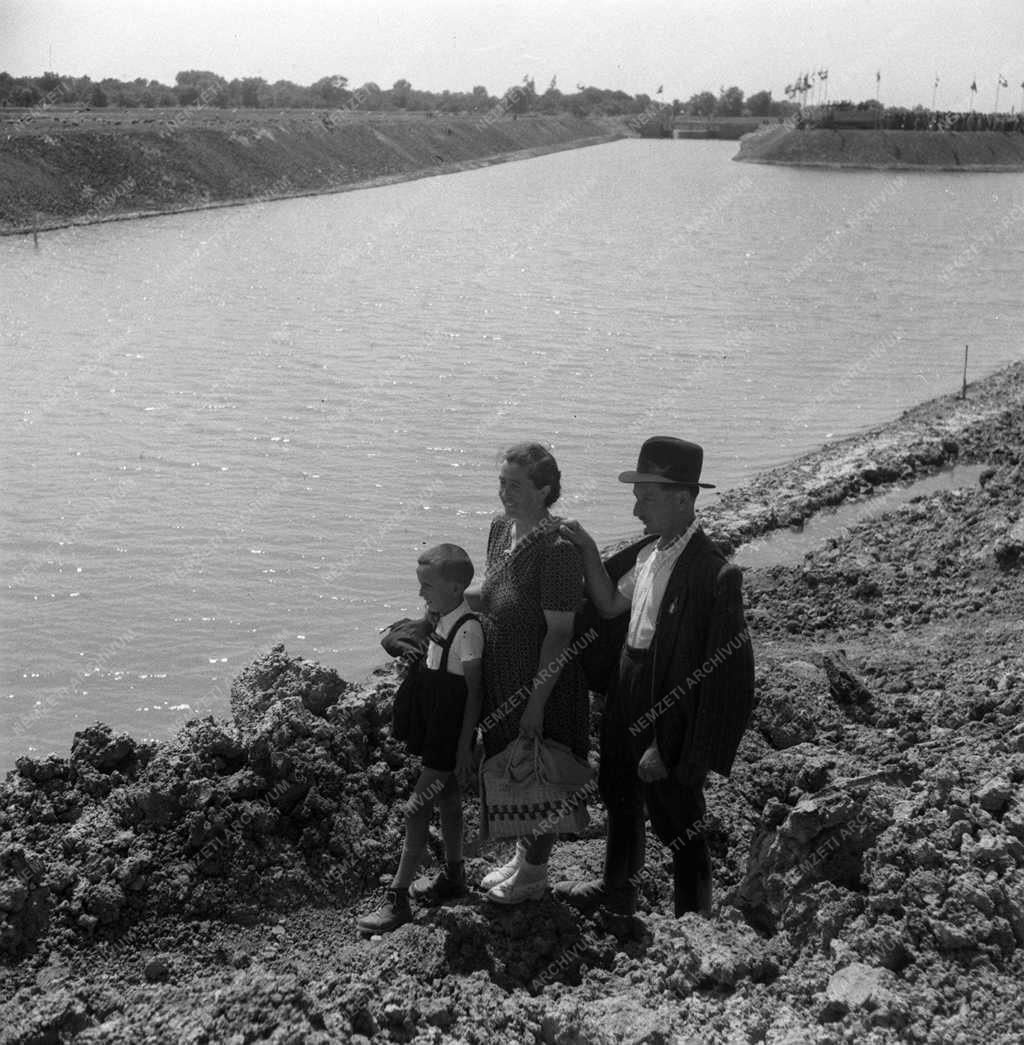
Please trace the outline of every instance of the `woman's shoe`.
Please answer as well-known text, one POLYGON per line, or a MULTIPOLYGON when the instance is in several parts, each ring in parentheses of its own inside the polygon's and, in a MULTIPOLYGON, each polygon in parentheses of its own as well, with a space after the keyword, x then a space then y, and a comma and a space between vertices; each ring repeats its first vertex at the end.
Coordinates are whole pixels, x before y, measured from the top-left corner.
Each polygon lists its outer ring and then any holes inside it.
POLYGON ((486 898, 503 905, 515 905, 523 902, 540 900, 545 894, 547 887, 547 865, 531 865, 525 862, 516 872, 487 891, 486 898))
POLYGON ((486 892, 509 879, 518 871, 525 861, 525 848, 518 845, 511 860, 500 867, 490 872, 481 880, 480 888, 486 892))

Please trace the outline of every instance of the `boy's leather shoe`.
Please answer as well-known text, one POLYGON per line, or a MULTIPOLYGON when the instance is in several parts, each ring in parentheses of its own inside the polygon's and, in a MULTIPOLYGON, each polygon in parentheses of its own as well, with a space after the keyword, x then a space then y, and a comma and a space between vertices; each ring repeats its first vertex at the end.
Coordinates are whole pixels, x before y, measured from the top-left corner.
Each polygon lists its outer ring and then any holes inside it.
POLYGON ((420 903, 431 906, 465 896, 468 890, 466 884, 464 862, 446 863, 444 867, 434 875, 429 877, 425 876, 416 880, 409 889, 410 896, 420 903))
POLYGON ((385 901, 376 911, 360 917, 357 921, 357 927, 362 933, 375 934, 389 932, 413 920, 408 891, 404 889, 387 889, 385 893, 385 901))
POLYGON ((629 887, 616 889, 607 887, 603 879, 595 879, 589 881, 581 882, 563 881, 556 884, 553 890, 555 896, 582 911, 587 912, 602 908, 613 913, 633 916, 636 912, 636 891, 629 887))

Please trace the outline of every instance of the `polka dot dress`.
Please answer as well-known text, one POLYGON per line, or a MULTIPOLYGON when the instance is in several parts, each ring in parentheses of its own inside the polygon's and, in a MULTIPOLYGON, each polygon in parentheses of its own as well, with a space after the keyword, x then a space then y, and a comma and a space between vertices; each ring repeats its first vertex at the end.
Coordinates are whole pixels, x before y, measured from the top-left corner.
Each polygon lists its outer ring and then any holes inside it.
MULTIPOLYGON (((540 668, 541 646, 546 633, 545 611, 576 612, 583 598, 583 572, 579 553, 573 544, 556 533, 555 520, 541 524, 512 547, 512 521, 499 516, 492 521, 487 547, 486 572, 481 591, 485 645, 484 663, 485 693, 481 719, 486 756, 490 757, 507 746, 518 734, 519 722, 532 689, 533 678, 540 668)), ((588 753, 589 701, 587 688, 580 666, 573 660, 563 667, 545 706, 543 730, 545 738, 564 743, 583 759, 588 753)))

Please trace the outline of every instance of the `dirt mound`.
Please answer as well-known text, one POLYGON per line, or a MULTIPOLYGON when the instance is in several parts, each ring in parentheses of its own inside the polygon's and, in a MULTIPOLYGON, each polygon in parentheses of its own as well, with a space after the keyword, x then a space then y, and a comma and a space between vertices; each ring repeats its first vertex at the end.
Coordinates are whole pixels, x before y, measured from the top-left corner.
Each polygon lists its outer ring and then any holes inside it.
POLYGON ((1024 134, 992 131, 958 132, 942 131, 792 129, 787 127, 777 127, 745 136, 734 159, 745 162, 838 168, 981 171, 1024 171, 1024 134))
POLYGON ((0 950, 12 957, 52 940, 120 930, 142 917, 175 912, 188 919, 228 913, 259 903, 273 905, 310 897, 352 898, 373 885, 394 853, 403 820, 394 796, 408 792, 413 775, 384 725, 390 681, 369 692, 354 691, 332 670, 289 658, 280 645, 250 666, 234 683, 231 699, 234 725, 207 720, 191 722, 168 744, 139 744, 99 723, 76 734, 69 759, 21 760, 0 791, 0 866, 7 873, 0 888, 0 950))

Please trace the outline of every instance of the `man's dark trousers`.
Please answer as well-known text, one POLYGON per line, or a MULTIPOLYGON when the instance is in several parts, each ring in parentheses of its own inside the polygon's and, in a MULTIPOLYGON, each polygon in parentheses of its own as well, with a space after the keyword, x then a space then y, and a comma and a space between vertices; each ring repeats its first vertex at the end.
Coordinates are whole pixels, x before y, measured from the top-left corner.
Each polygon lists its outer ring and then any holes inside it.
POLYGON ((655 834, 673 853, 675 915, 691 911, 709 913, 711 901, 711 861, 702 823, 706 810, 702 781, 694 787, 682 783, 670 772, 667 778, 647 784, 636 775, 640 756, 652 738, 652 729, 629 730, 651 706, 650 654, 624 649, 618 672, 618 681, 607 703, 601 731, 599 789, 607 809, 608 827, 604 877, 606 888, 617 894, 634 893, 640 882, 645 860, 645 803, 655 834))

